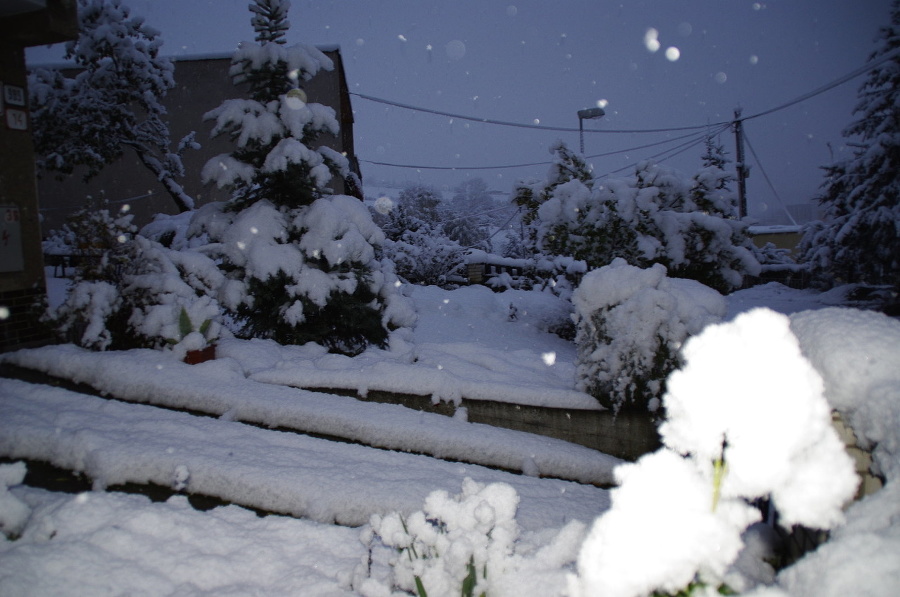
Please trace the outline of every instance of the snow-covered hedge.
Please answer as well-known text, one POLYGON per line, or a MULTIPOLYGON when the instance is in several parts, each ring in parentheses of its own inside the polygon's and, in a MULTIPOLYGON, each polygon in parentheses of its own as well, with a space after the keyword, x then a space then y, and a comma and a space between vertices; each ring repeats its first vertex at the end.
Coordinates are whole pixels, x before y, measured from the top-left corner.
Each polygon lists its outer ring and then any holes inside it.
POLYGON ((123 250, 128 259, 120 268, 99 280, 76 280, 62 304, 47 316, 62 337, 87 348, 100 350, 145 347, 155 348, 170 347, 180 353, 201 348, 227 333, 222 326, 222 312, 215 297, 224 279, 216 264, 207 256, 192 250, 175 251, 138 235, 123 250))
POLYGON ((646 269, 636 268, 619 257, 609 265, 587 273, 571 298, 575 307, 578 387, 596 398, 605 407, 618 411, 623 408, 656 409, 665 387, 665 378, 680 365, 679 351, 683 342, 709 324, 719 321, 726 313, 725 299, 715 291, 695 281, 667 277, 665 267, 658 264, 646 269))

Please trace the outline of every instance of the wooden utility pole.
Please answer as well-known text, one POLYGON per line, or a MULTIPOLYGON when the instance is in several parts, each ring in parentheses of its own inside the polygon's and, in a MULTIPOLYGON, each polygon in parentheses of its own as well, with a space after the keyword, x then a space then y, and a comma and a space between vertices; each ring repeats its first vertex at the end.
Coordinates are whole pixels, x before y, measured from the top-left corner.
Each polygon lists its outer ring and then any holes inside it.
POLYGON ((746 184, 747 170, 745 163, 742 121, 740 117, 742 112, 742 108, 736 108, 734 112, 735 118, 733 122, 736 144, 736 165, 738 188, 738 218, 742 219, 747 216, 746 184))

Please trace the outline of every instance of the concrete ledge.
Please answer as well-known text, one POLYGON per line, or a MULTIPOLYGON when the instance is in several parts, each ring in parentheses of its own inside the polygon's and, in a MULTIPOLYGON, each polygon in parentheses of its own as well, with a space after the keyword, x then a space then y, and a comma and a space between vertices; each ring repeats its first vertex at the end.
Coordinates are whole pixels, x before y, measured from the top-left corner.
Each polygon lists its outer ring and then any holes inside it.
MULTIPOLYGON (((610 411, 566 409, 527 406, 462 398, 461 407, 466 408, 468 421, 552 437, 588 447, 625 460, 634 461, 644 454, 655 451, 661 444, 655 425, 648 414, 623 412, 616 416, 610 411)), ((361 400, 402 405, 412 409, 453 416, 457 408, 445 401, 434 405, 430 397, 371 390, 364 397, 351 390, 316 388, 305 388, 310 390, 355 397, 361 400)))

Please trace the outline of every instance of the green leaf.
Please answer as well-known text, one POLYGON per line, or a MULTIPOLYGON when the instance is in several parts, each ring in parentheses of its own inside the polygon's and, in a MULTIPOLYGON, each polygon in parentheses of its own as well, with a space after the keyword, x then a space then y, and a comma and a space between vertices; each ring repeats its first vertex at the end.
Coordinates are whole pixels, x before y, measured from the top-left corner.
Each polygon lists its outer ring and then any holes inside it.
POLYGON ((199 329, 199 332, 205 337, 211 325, 212 321, 208 319, 203 322, 203 323, 199 329))
POLYGON ((414 576, 416 585, 417 593, 419 597, 427 597, 427 593, 421 580, 419 576, 414 576))
POLYGON ((179 329, 182 339, 193 331, 193 325, 187 312, 183 306, 179 318, 179 329))
POLYGON ((472 597, 476 582, 476 573, 474 563, 474 556, 470 556, 470 559, 467 565, 467 569, 468 573, 464 580, 463 579, 461 594, 462 597, 472 597))

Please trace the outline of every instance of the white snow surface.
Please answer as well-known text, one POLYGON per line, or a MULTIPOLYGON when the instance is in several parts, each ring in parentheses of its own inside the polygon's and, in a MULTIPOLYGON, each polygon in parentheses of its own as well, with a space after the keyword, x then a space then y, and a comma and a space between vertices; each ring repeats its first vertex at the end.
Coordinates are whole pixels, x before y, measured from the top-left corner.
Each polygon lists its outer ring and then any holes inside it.
MULTIPOLYGON (((199 418, 146 405, 115 402, 10 380, 0 384, 0 442, 5 457, 44 457, 97 476, 97 490, 79 495, 54 494, 21 486, 21 465, 0 465, 0 521, 8 537, 0 536, 0 594, 265 595, 388 595, 373 577, 361 578, 370 554, 360 538, 371 540, 370 514, 413 513, 459 493, 466 477, 486 487, 498 482, 513 487, 519 500, 515 519, 521 530, 508 571, 522 570, 517 596, 568 594, 564 579, 573 569, 572 549, 585 530, 566 523, 586 524, 609 508, 608 491, 571 482, 510 474, 480 467, 246 426, 237 421, 301 420, 327 434, 330 427, 366 443, 395 442, 394 448, 441 456, 461 447, 530 470, 559 466, 558 457, 583 473, 589 469, 577 446, 465 423, 464 415, 446 418, 290 388, 268 382, 325 387, 410 392, 453 401, 459 396, 578 408, 596 408, 589 398, 574 390, 574 346, 541 330, 542 317, 559 307, 537 293, 493 293, 478 286, 451 291, 419 287, 406 290, 420 317, 411 335, 396 340, 389 351, 370 350, 353 359, 328 354, 318 346, 280 347, 271 342, 221 341, 219 360, 190 368, 165 351, 94 353, 66 346, 10 353, 2 359, 80 379, 130 399, 206 410, 218 418, 199 418), (256 516, 234 505, 197 513, 179 495, 163 503, 101 490, 104 484, 146 480, 305 516, 308 520, 256 516), (517 306, 518 320, 508 321, 510 302, 517 306), (327 523, 363 524, 361 530, 327 523)), ((839 298, 772 284, 728 295, 729 316, 763 305, 792 316, 791 327, 803 352, 823 378, 825 395, 854 423, 861 443, 870 447, 887 482, 882 490, 850 505, 828 543, 779 575, 774 586, 741 588, 748 595, 836 596, 849 594, 894 596, 900 583, 900 494, 897 481, 900 434, 900 342, 896 319, 830 308, 839 298)), ((695 502, 674 490, 670 466, 653 486, 657 506, 675 514, 642 519, 645 530, 665 528, 685 512, 677 504, 695 502)), ((637 528, 629 534, 637 547, 651 545, 649 535, 637 528)), ((48 277, 51 305, 67 282, 48 277)), ((744 525, 750 516, 736 510, 731 520, 744 525)), ((596 470, 616 465, 611 458, 596 470)))
MULTIPOLYGON (((585 483, 612 484, 614 467, 621 463, 619 459, 564 441, 414 410, 397 405, 368 403, 349 397, 264 384, 248 379, 236 360, 226 357, 194 366, 186 365, 163 351, 141 350, 118 353, 98 353, 67 345, 22 351, 9 356, 6 362, 43 371, 52 375, 87 384, 103 393, 128 401, 197 411, 227 420, 291 429, 341 438, 387 449, 428 454, 436 457, 468 461, 519 471, 527 468, 536 475, 555 475, 585 483)), ((270 341, 248 342, 229 340, 220 345, 222 355, 237 354, 244 349, 260 360, 277 355, 283 348, 270 341)))

